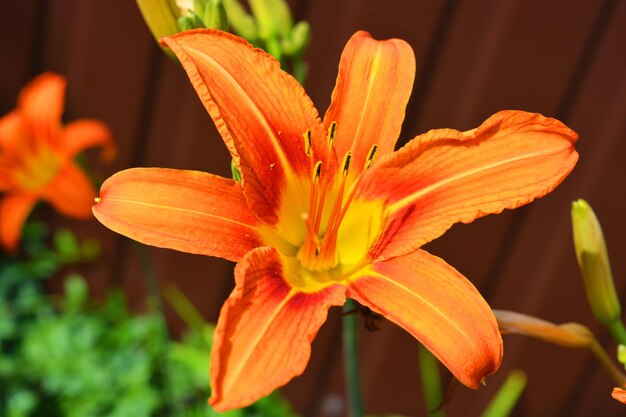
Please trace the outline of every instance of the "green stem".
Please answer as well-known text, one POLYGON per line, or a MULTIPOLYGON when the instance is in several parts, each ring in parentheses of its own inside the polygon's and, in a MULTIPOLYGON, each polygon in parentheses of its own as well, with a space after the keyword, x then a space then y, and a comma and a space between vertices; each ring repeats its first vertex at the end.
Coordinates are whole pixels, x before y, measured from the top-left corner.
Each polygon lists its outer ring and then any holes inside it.
POLYGON ((618 386, 622 387, 626 385, 626 376, 613 362, 609 356, 604 350, 598 342, 595 339, 589 347, 596 357, 600 363, 606 371, 618 386))
POLYGON ((443 393, 441 387, 441 380, 439 370, 438 361, 434 356, 427 348, 420 344, 418 352, 419 356, 421 381, 427 410, 427 415, 433 417, 444 417, 445 414, 442 408, 443 400, 443 393))
POLYGON ((626 328, 621 320, 617 320, 607 326, 613 337, 618 344, 626 345, 626 328))
POLYGON ((344 317, 342 333, 343 337, 345 381, 349 405, 350 417, 364 417, 361 394, 359 382, 357 333, 358 315, 353 313, 358 309, 358 305, 354 300, 348 299, 343 308, 344 317))
POLYGON ((144 276, 144 282, 148 295, 148 305, 156 310, 161 310, 162 306, 162 300, 156 272, 152 259, 151 259, 148 247, 142 244, 138 244, 133 242, 137 251, 141 268, 144 276))
POLYGON ((510 415, 518 401, 526 386, 527 378, 523 371, 512 371, 505 381, 482 414, 481 417, 505 417, 510 415))

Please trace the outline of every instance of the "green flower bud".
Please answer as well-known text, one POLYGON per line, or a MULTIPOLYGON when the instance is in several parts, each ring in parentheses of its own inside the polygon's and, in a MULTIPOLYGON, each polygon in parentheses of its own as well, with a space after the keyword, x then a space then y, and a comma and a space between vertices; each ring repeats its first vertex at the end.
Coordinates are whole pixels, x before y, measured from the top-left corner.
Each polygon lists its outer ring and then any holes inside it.
POLYGON ((175 34, 179 32, 177 21, 179 15, 178 8, 173 0, 137 0, 137 4, 145 21, 149 28, 154 38, 158 41, 161 37, 175 34))
POLYGON ((310 43, 311 35, 310 25, 305 21, 301 21, 294 26, 289 36, 282 41, 282 49, 284 54, 288 56, 297 56, 303 53, 310 43))
POLYGON ((218 30, 229 31, 229 24, 227 14, 223 4, 222 0, 209 0, 206 5, 204 12, 203 19, 205 24, 207 28, 220 29, 218 30))
POLYGON ((284 38, 289 36, 293 25, 291 14, 288 3, 284 0, 249 0, 252 11, 258 23, 259 35, 263 40, 267 40, 279 36, 284 38))
POLYGON ((622 344, 619 344, 617 348, 617 359, 621 364, 626 366, 626 346, 622 344))
POLYGON ((573 228, 573 236, 577 260, 581 271, 586 292, 593 313, 600 322, 609 327, 613 326, 615 322, 621 320, 621 307, 615 289, 605 241, 601 227, 595 214, 587 202, 581 199, 573 202, 571 212, 573 228))
POLYGON ((207 0, 193 0, 193 10, 197 15, 202 16, 208 2, 207 0))
POLYGON ((258 45, 259 34, 258 36, 257 26, 253 17, 247 13, 245 9, 238 0, 224 0, 222 1, 230 25, 236 34, 253 44, 258 45))
POLYGON ((180 31, 184 31, 194 29, 194 25, 193 18, 189 16, 180 16, 177 22, 180 31))

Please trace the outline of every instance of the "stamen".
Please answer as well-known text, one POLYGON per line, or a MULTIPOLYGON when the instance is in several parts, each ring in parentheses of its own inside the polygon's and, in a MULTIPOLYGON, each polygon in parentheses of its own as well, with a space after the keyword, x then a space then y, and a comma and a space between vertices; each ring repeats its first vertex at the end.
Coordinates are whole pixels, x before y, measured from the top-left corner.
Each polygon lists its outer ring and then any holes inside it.
POLYGON ((336 127, 337 125, 336 121, 332 121, 330 125, 328 131, 327 139, 328 141, 328 147, 331 149, 334 143, 336 132, 336 127))
POLYGON ((305 223, 307 229, 308 235, 307 237, 311 239, 315 245, 317 253, 318 249, 321 245, 321 243, 318 237, 316 232, 313 229, 313 227, 309 214, 305 213, 302 213, 302 219, 305 223))
POLYGON ((364 169, 368 169, 371 165, 375 157, 377 152, 378 146, 377 144, 374 144, 368 153, 366 161, 364 165, 364 169))
POLYGON ((312 144, 311 133, 310 129, 307 129, 303 135, 303 137, 305 144, 305 152, 308 157, 312 156, 311 155, 312 144))
POLYGON ((345 154, 343 162, 343 168, 342 175, 345 177, 348 173, 351 161, 351 159, 352 155, 350 151, 345 154))
POLYGON ((317 184, 321 175, 322 167, 322 161, 318 161, 315 165, 313 169, 312 176, 312 180, 313 184, 317 184))

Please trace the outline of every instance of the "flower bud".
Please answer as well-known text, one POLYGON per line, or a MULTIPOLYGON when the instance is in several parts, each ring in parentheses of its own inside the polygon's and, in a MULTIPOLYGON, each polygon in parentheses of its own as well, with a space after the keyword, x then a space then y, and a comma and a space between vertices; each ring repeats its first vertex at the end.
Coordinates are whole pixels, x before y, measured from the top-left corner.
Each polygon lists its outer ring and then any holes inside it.
POLYGON ((293 23, 289 6, 285 0, 249 0, 250 6, 258 24, 259 35, 264 41, 272 38, 279 37, 283 38, 288 36, 292 30, 293 23))
POLYGON ((177 21, 179 15, 178 8, 173 0, 137 0, 137 4, 145 21, 149 28, 154 38, 158 41, 161 37, 175 34, 179 32, 177 21))
POLYGON ((621 307, 615 289, 605 241, 601 227, 595 214, 587 202, 581 199, 573 202, 571 211, 575 252, 582 275, 587 296, 592 310, 597 319, 606 326, 610 327, 621 318, 621 307))
POLYGON ((305 21, 299 21, 293 28, 289 36, 282 41, 282 45, 283 53, 288 56, 297 56, 303 53, 310 43, 311 34, 310 25, 305 21))
POLYGON ((589 347, 593 344, 595 339, 589 329, 577 323, 568 323, 559 325, 534 317, 515 312, 502 310, 493 310, 495 316, 499 327, 502 333, 511 333, 520 334, 536 338, 552 343, 566 347, 575 348, 584 348, 589 347))
POLYGON ((247 13, 245 9, 238 0, 224 0, 222 1, 230 25, 236 34, 240 36, 255 45, 258 45, 259 34, 258 36, 257 26, 253 17, 247 13))
POLYGON ((203 19, 206 27, 208 28, 217 29, 225 31, 229 31, 229 24, 227 14, 223 4, 222 0, 209 0, 206 5, 204 10, 203 19))

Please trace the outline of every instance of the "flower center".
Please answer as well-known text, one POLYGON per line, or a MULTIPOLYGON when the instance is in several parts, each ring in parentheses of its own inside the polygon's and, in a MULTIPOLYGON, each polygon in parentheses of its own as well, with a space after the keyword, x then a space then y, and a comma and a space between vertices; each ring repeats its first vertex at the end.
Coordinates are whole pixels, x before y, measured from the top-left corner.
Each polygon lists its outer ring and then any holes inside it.
MULTIPOLYGON (((352 155, 350 151, 345 154, 341 166, 341 170, 337 178, 321 180, 324 174, 322 161, 313 162, 310 130, 304 134, 305 146, 305 151, 311 162, 311 174, 309 211, 302 214, 302 219, 306 226, 306 235, 303 243, 297 253, 296 257, 300 262, 301 267, 310 271, 325 271, 336 267, 339 262, 337 247, 340 226, 345 217, 357 191, 363 177, 363 173, 371 164, 376 154, 377 145, 373 145, 368 154, 364 169, 351 184, 346 184, 351 165, 352 155), (326 205, 326 196, 335 196, 334 202, 326 205), (330 209, 330 215, 324 213, 325 206, 330 209), (337 189, 336 193, 328 189, 333 187, 337 189), (327 215, 329 220, 323 221, 327 215)), ((328 132, 328 147, 332 148, 335 139, 336 123, 332 122, 328 132)))
POLYGON ((24 189, 30 191, 37 191, 53 180, 57 173, 61 163, 59 157, 48 146, 40 146, 32 152, 25 153, 20 159, 19 164, 19 168, 15 171, 14 176, 17 183, 24 189))

